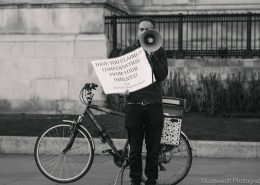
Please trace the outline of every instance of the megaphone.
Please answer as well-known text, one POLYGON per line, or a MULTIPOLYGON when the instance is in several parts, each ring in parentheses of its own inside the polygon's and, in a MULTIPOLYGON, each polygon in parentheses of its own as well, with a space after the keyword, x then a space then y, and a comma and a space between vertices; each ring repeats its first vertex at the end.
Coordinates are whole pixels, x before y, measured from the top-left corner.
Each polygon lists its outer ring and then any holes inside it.
POLYGON ((150 53, 157 51, 161 46, 162 44, 162 38, 159 32, 153 29, 149 29, 140 35, 139 41, 142 48, 146 51, 150 53))

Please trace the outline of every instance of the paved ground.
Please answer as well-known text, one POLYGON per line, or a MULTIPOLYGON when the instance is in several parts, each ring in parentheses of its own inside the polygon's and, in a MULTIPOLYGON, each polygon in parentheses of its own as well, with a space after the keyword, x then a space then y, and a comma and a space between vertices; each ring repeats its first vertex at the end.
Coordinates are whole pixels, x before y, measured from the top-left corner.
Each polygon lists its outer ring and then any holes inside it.
MULTIPOLYGON (((189 185, 212 184, 250 184, 260 184, 260 159, 243 159, 221 158, 194 158, 191 170, 187 177, 179 185, 189 185)), ((45 178, 39 171, 36 166, 32 155, 0 155, 0 185, 54 185, 57 184, 45 178)), ((89 173, 77 182, 71 183, 73 185, 113 185, 118 169, 113 164, 112 158, 110 156, 102 155, 97 155, 95 158, 94 163, 89 173)), ((129 185, 127 175, 125 176, 124 185, 129 185)))

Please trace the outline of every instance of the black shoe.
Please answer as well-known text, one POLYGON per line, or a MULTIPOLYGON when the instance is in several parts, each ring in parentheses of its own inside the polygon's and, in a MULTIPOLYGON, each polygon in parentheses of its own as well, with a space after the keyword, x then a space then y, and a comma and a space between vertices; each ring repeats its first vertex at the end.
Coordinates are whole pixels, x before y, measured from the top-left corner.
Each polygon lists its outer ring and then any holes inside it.
POLYGON ((155 180, 155 182, 153 181, 151 182, 150 180, 149 182, 147 181, 146 180, 145 185, 156 185, 157 184, 155 180))
POLYGON ((141 182, 137 181, 138 182, 135 181, 130 183, 132 184, 130 185, 141 185, 141 182))

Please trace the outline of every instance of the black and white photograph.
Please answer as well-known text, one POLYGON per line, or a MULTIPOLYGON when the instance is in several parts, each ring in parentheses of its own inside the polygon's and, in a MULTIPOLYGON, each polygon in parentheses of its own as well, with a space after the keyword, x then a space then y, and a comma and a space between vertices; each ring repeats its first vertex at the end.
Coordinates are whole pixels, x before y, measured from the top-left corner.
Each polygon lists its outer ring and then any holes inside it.
POLYGON ((60 184, 83 185, 250 185, 260 185, 260 0, 254 0, 20 0, 0 0, 0 185, 56 185, 60 184))

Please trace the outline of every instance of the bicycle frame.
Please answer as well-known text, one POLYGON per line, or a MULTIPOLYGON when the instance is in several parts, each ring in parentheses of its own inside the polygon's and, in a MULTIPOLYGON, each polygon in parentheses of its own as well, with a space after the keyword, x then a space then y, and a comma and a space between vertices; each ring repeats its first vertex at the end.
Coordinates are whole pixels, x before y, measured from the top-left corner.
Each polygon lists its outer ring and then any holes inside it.
MULTIPOLYGON (((88 116, 93 124, 97 130, 99 134, 99 139, 100 139, 102 143, 107 143, 110 147, 113 150, 111 151, 110 149, 103 151, 104 153, 107 152, 114 156, 118 157, 122 160, 125 160, 123 156, 124 156, 124 153, 120 154, 118 149, 117 149, 109 135, 106 132, 100 125, 96 119, 95 116, 91 110, 92 109, 107 113, 115 115, 122 117, 124 117, 124 114, 120 112, 109 109, 95 105, 90 104, 89 106, 88 104, 83 114, 79 116, 77 121, 63 120, 63 122, 68 122, 80 127, 86 131, 91 137, 94 148, 95 150, 95 145, 93 139, 91 135, 87 130, 82 124, 83 123, 82 120, 84 117, 88 116)), ((73 139, 77 133, 73 133, 73 135, 71 138, 71 140, 68 145, 64 150, 66 151, 72 146, 74 139, 73 139)), ((124 146, 123 151, 126 151, 127 149, 128 144, 128 140, 126 140, 126 142, 124 146)))

